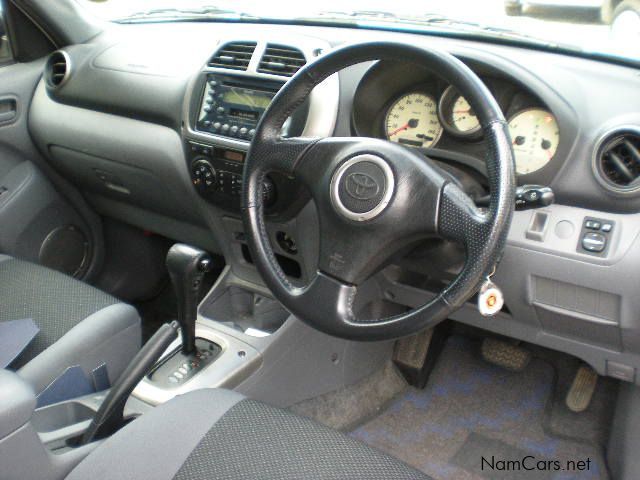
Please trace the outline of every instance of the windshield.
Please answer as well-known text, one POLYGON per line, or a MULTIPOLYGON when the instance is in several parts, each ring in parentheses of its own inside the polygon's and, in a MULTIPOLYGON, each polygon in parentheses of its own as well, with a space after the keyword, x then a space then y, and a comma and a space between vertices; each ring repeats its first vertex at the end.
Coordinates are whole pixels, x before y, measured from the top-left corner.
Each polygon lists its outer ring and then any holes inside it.
POLYGON ((640 3, 634 0, 511 0, 406 0, 402 2, 391 2, 385 0, 325 0, 318 2, 251 0, 221 0, 216 3, 211 0, 77 0, 97 15, 108 20, 126 23, 203 20, 220 21, 228 20, 241 21, 282 20, 301 23, 323 23, 387 29, 462 34, 483 39, 505 41, 578 53, 640 61, 640 3))

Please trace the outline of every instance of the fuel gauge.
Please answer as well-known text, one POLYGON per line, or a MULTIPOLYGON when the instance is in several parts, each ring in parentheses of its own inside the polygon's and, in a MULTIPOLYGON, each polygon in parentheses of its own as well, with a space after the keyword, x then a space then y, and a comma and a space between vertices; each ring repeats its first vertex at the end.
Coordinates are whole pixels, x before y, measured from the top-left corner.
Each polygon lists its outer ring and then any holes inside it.
POLYGON ((517 113, 510 119, 508 124, 514 150, 516 167, 516 173, 521 175, 532 173, 544 167, 551 161, 555 154, 559 143, 559 129, 556 119, 549 111, 539 108, 530 108, 517 113))

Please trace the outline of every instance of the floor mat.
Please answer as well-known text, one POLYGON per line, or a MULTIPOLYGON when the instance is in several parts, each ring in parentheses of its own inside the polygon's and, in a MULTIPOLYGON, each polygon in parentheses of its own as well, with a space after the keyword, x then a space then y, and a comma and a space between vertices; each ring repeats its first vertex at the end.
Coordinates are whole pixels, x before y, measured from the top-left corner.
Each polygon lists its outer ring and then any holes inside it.
POLYGON ((554 384, 555 372, 551 364, 535 357, 522 372, 512 372, 482 361, 480 354, 480 340, 468 337, 452 336, 448 340, 424 391, 411 388, 395 400, 385 412, 353 431, 351 435, 412 465, 436 479, 515 479, 544 478, 561 480, 577 478, 582 479, 608 479, 602 449, 594 445, 551 436, 544 429, 545 415, 554 384))

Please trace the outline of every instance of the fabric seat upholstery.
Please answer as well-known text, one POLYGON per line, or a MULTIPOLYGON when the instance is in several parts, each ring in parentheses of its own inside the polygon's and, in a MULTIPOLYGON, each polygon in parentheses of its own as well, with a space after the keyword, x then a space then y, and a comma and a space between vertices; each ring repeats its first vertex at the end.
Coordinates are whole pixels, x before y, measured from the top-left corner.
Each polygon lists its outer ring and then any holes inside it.
POLYGON ((187 480, 280 479, 284 480, 315 479, 331 480, 356 479, 366 480, 429 479, 425 475, 398 460, 371 448, 341 433, 285 411, 248 399, 237 393, 219 389, 206 389, 195 391, 173 399, 136 419, 99 446, 70 473, 66 480, 107 480, 124 479, 187 480))
POLYGON ((140 347, 141 332, 139 315, 134 308, 95 288, 61 273, 24 261, 0 254, 0 322, 30 318, 36 323, 40 330, 28 347, 9 365, 32 384, 36 392, 40 392, 68 368, 79 364, 88 376, 93 370, 105 363, 111 382, 116 379, 140 347))

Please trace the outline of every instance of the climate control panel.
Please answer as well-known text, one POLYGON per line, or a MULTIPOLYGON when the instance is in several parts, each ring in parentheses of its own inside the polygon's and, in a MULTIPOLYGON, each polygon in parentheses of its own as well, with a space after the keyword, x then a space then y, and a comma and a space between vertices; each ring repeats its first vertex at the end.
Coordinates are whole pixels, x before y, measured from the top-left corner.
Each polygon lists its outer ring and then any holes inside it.
MULTIPOLYGON (((219 206, 231 210, 239 210, 242 190, 242 177, 246 152, 234 150, 193 142, 188 142, 187 147, 189 152, 188 158, 192 183, 200 195, 219 206)), ((264 196, 265 206, 269 207, 275 203, 276 197, 276 186, 268 176, 264 182, 264 196)))

